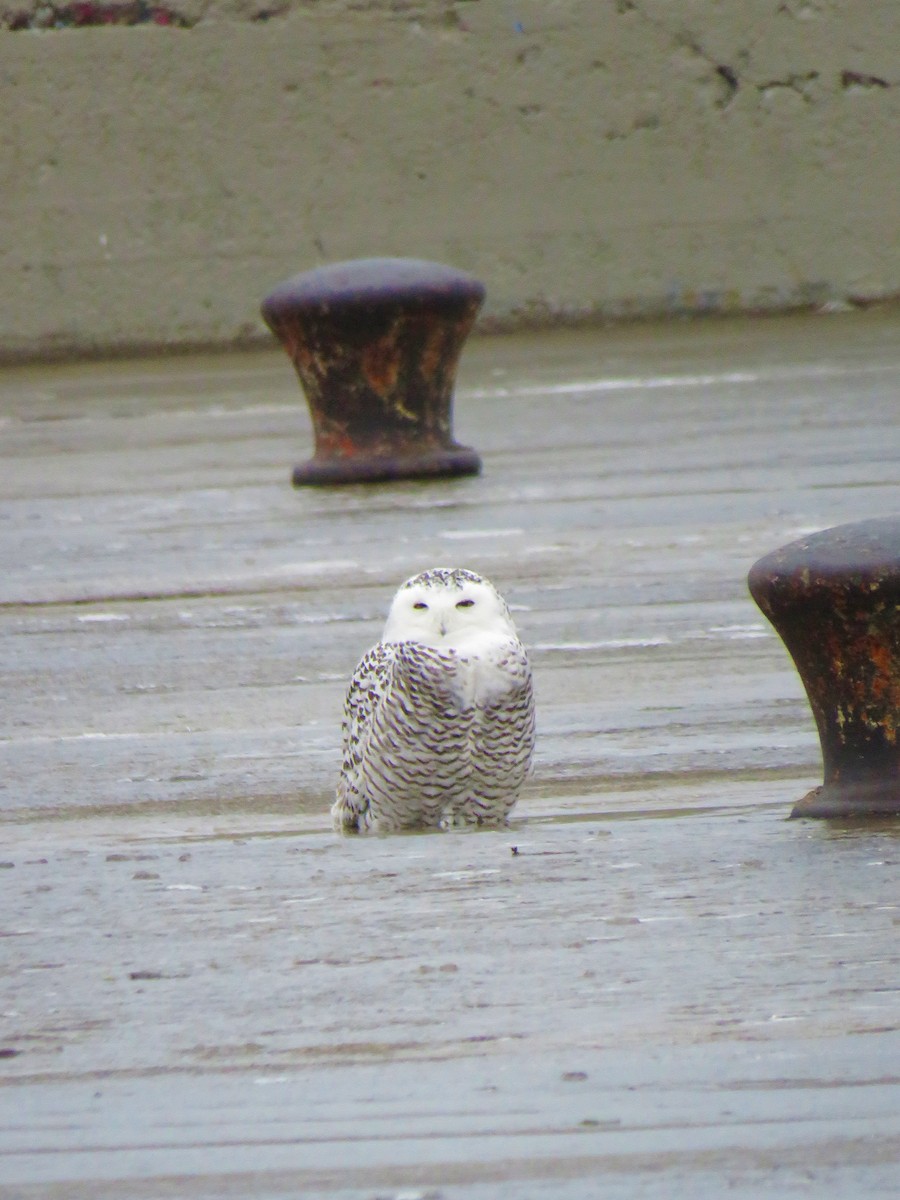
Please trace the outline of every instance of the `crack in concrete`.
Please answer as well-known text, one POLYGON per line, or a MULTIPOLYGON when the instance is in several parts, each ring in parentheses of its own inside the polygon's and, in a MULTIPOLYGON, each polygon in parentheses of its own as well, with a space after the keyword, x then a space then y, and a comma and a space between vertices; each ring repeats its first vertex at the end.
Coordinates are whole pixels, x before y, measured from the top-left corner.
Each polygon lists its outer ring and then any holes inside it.
POLYGON ((754 85, 758 93, 762 96, 766 96, 778 90, 789 90, 794 92, 806 102, 811 103, 813 99, 809 87, 819 79, 819 71, 810 71, 803 74, 792 73, 782 79, 771 79, 754 85))
MULTIPOLYGON (((615 0, 618 14, 633 13, 672 41, 674 47, 688 50, 711 67, 725 89, 715 104, 721 111, 729 108, 740 89, 742 78, 731 64, 721 62, 705 48, 691 31, 671 29, 666 23, 647 12, 633 0, 615 0)), ((763 97, 777 89, 792 90, 808 103, 812 103, 811 85, 822 78, 819 71, 812 70, 804 72, 792 72, 782 78, 774 78, 750 84, 763 97)), ((890 89, 894 84, 881 76, 853 70, 845 69, 840 72, 840 87, 845 91, 865 91, 890 89)), ((797 20, 805 20, 817 14, 816 6, 804 3, 797 9, 783 3, 777 11, 797 20)), ((737 58, 747 57, 746 50, 738 53, 737 58)))
POLYGON ((887 89, 893 86, 890 82, 881 77, 844 69, 841 73, 841 86, 846 90, 858 90, 887 89))

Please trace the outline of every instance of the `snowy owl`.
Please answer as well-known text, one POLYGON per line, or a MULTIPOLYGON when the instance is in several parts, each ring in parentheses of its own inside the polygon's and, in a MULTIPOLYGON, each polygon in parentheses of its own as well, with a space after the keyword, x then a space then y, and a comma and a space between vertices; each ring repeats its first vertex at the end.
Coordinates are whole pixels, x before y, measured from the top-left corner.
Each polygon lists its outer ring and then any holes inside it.
POLYGON ((381 641, 362 658, 351 680, 344 709, 342 770, 332 811, 336 826, 346 829, 388 831, 414 827, 505 822, 530 768, 535 736, 533 689, 529 663, 504 600, 490 581, 471 571, 455 568, 433 568, 410 578, 400 587, 393 599, 381 641))

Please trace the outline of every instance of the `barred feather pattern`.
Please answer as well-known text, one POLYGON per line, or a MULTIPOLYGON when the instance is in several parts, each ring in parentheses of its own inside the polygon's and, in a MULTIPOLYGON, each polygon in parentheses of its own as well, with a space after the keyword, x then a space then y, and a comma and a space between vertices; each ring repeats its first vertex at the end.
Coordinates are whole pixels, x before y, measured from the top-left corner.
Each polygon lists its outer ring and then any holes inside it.
POLYGON ((343 727, 343 767, 332 812, 336 824, 348 830, 390 831, 425 826, 503 823, 514 805, 531 765, 535 736, 535 716, 532 677, 525 649, 517 637, 504 630, 495 637, 480 638, 477 654, 405 641, 382 641, 365 655, 353 676, 346 700, 343 727))

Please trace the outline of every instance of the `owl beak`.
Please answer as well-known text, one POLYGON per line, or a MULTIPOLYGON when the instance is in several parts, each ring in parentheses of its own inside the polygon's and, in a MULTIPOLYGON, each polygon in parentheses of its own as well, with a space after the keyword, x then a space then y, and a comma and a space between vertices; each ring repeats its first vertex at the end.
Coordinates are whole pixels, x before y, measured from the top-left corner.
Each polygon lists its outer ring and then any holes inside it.
POLYGON ((443 619, 440 624, 439 632, 442 637, 446 635, 447 631, 447 627, 446 623, 443 619))

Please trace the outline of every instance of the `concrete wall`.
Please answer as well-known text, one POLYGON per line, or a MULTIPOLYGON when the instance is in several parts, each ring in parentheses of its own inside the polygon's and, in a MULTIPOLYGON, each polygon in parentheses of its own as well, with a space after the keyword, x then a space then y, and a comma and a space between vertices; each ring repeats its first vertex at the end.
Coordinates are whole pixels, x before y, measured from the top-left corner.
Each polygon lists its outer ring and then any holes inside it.
POLYGON ((392 254, 432 257, 472 271, 488 284, 487 323, 872 300, 900 294, 900 89, 898 0, 183 0, 162 4, 0 0, 0 300, 0 352, 8 357, 198 343, 225 345, 264 336, 257 301, 276 281, 305 268, 346 257, 392 254))

